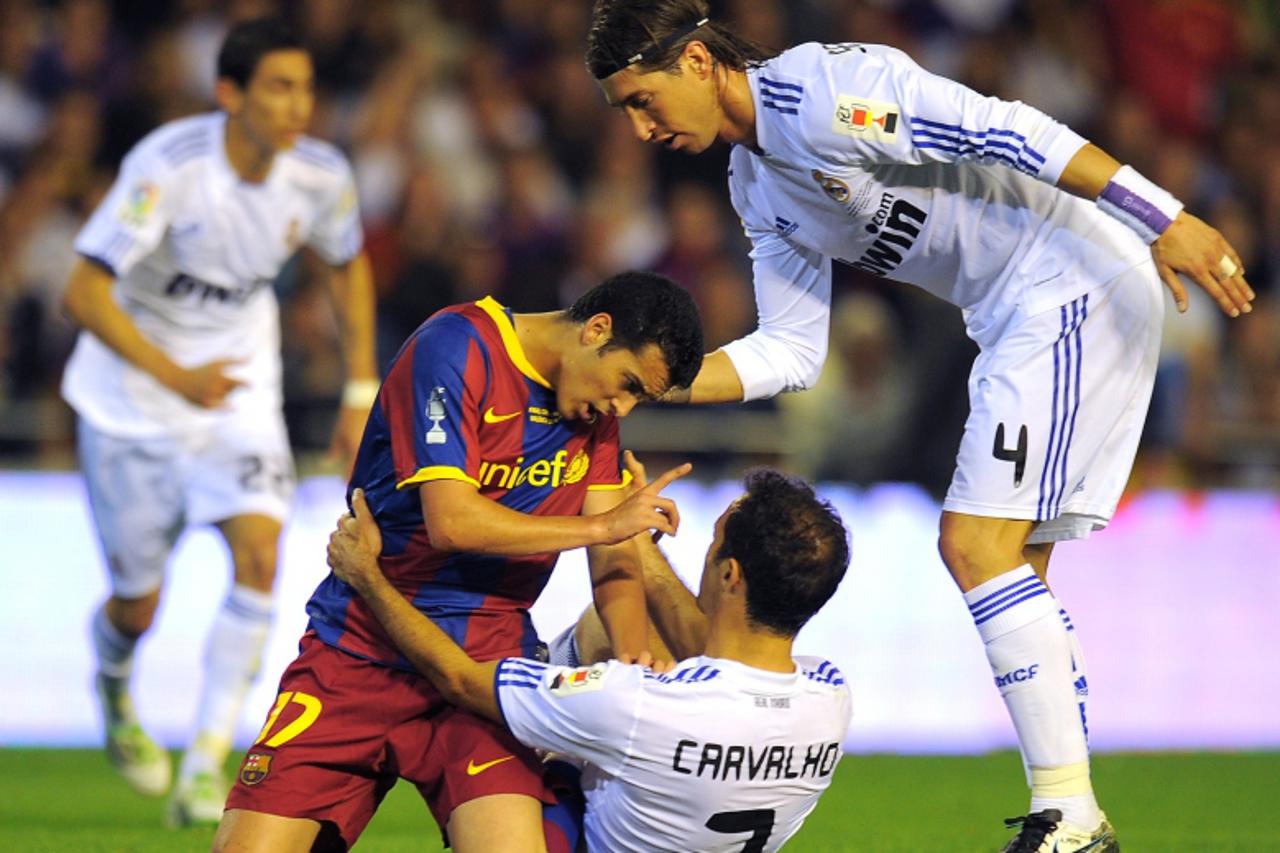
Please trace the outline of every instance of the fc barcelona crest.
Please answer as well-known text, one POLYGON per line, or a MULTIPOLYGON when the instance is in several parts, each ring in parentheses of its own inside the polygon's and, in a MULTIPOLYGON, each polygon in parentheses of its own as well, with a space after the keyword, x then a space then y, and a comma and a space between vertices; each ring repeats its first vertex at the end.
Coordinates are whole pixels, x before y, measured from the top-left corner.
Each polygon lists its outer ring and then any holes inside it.
POLYGON ((258 784, 265 779, 269 772, 273 756, 269 754, 251 753, 246 756, 241 768, 239 778, 242 783, 249 786, 258 784))

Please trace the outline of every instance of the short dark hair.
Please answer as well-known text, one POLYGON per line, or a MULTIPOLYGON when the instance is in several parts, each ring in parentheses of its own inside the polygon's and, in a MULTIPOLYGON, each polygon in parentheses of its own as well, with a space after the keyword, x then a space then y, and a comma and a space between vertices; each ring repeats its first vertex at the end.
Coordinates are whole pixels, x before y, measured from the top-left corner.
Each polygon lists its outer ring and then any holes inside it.
POLYGON ((715 560, 737 559, 746 583, 747 618, 752 624, 782 636, 792 637, 831 598, 846 572, 850 557, 849 535, 837 511, 829 502, 818 497, 808 483, 770 468, 755 468, 745 475, 746 494, 737 501, 725 522, 723 540, 715 560))
POLYGON ((283 19, 275 17, 264 17, 241 22, 233 27, 222 42, 217 61, 217 77, 230 79, 243 89, 248 86, 262 58, 268 53, 285 50, 306 50, 304 43, 293 28, 283 19))
POLYGON ((697 307, 689 293, 667 277, 656 273, 632 271, 612 276, 580 297, 562 315, 569 321, 580 323, 601 312, 612 317, 612 336, 606 347, 637 352, 649 344, 658 345, 667 366, 669 388, 685 388, 691 385, 701 366, 704 349, 702 327, 697 307))
POLYGON ((586 62, 593 77, 599 81, 633 64, 642 71, 674 68, 688 40, 695 38, 703 42, 716 61, 736 70, 741 70, 777 55, 778 51, 743 38, 721 23, 709 20, 709 4, 704 0, 595 0, 587 42, 586 62))

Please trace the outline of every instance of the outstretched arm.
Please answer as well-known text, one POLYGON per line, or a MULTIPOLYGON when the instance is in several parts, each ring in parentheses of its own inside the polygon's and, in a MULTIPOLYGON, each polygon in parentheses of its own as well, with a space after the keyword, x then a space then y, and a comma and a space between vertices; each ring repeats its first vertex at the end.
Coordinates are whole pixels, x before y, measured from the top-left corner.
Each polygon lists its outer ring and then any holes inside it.
POLYGON ((354 588, 404 655, 451 703, 493 720, 501 721, 495 691, 494 676, 498 661, 476 662, 392 586, 380 569, 377 559, 381 549, 381 535, 361 489, 356 489, 352 496, 353 514, 343 516, 329 541, 327 561, 336 576, 354 588))

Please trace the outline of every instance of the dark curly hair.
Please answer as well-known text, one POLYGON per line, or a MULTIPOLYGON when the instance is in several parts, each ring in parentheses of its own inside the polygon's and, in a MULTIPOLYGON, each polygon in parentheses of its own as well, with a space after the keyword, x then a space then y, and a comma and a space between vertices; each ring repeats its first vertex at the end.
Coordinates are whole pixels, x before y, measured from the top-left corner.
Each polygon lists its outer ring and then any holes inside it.
POLYGON ((755 468, 745 476, 746 494, 736 502, 724 525, 723 540, 715 560, 737 559, 746 582, 747 616, 752 624, 783 636, 793 636, 831 598, 846 572, 850 557, 849 535, 836 509, 803 481, 770 468, 755 468))
POLYGON ((217 77, 230 79, 243 89, 247 87, 263 57, 269 53, 286 50, 307 50, 306 46, 293 28, 281 18, 265 17, 248 20, 234 26, 224 39, 217 60, 217 77))
POLYGON ((722 24, 709 20, 710 10, 706 0, 596 0, 587 41, 586 63, 593 77, 599 80, 632 65, 643 71, 674 68, 688 41, 693 38, 703 42, 716 61, 732 69, 741 70, 777 55, 778 51, 744 39, 722 24))
POLYGON ((701 368, 704 346, 699 312, 690 294, 670 279, 657 273, 632 271, 612 276, 580 297, 562 316, 569 321, 581 323, 598 313, 607 313, 612 319, 612 337, 601 352, 617 347, 636 353, 650 343, 658 345, 668 369, 668 388, 688 388, 701 368))

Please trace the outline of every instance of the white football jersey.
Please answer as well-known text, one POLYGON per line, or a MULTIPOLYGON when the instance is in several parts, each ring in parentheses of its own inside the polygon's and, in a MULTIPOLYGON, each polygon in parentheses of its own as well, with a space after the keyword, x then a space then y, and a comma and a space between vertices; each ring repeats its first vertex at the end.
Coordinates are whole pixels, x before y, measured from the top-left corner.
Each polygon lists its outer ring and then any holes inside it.
POLYGON ((826 351, 832 259, 869 273, 919 286, 962 309, 969 334, 982 346, 994 341, 1016 308, 1031 314, 1062 305, 1151 257, 1138 235, 1091 203, 1053 186, 1085 139, 1026 104, 984 97, 958 83, 923 70, 903 52, 886 46, 811 43, 798 46, 746 72, 755 105, 756 150, 740 144, 731 153, 729 183, 732 200, 751 242, 759 326, 757 332, 726 347, 750 400, 801 387, 816 375, 826 351), (805 358, 778 357, 779 343, 805 358))
POLYGON ((702 656, 682 662, 672 673, 658 676, 646 669, 613 661, 580 668, 557 667, 522 659, 502 660, 496 678, 500 709, 509 728, 524 744, 584 761, 582 784, 587 801, 584 834, 591 851, 775 851, 797 831, 831 781, 851 715, 850 695, 842 675, 831 663, 815 658, 796 658, 796 671, 790 674, 763 671, 733 661, 702 656))
MULTIPOLYGON (((147 338, 181 366, 192 367, 220 358, 239 361, 227 373, 247 383, 227 397, 227 408, 246 412, 277 411, 282 402, 278 305, 271 285, 285 263, 303 243, 312 246, 327 263, 343 265, 359 253, 363 239, 350 167, 342 154, 330 144, 306 137, 276 156, 266 180, 258 184, 242 181, 224 153, 225 114, 219 112, 173 121, 150 133, 127 156, 111 189, 77 237, 74 250, 115 273, 114 297, 147 338)), ((64 374, 63 395, 79 414, 104 432, 122 437, 147 437, 170 434, 210 421, 217 415, 192 405, 119 357, 91 333, 82 332, 64 374)))

